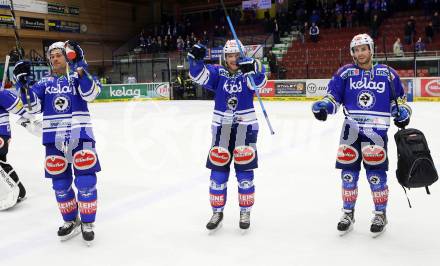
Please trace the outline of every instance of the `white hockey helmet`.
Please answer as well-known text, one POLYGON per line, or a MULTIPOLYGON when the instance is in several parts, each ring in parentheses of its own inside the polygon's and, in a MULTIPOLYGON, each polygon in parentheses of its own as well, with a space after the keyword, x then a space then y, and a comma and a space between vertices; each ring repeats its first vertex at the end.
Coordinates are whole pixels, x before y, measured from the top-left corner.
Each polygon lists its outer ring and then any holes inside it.
POLYGON ((359 34, 353 37, 353 38, 350 44, 350 53, 353 58, 354 54, 354 48, 357 46, 366 44, 367 45, 368 45, 372 55, 374 54, 374 42, 373 40, 368 34, 364 33, 363 34, 359 34))
POLYGON ((46 56, 49 62, 50 62, 50 55, 52 51, 56 49, 60 49, 63 53, 64 55, 65 53, 65 43, 60 41, 56 42, 54 42, 54 43, 50 45, 46 53, 46 56))
POLYGON ((238 41, 238 46, 236 40, 228 40, 225 45, 223 49, 223 58, 226 58, 226 54, 235 53, 240 53, 240 50, 239 45, 244 54, 246 54, 245 46, 240 42, 242 41, 238 41))

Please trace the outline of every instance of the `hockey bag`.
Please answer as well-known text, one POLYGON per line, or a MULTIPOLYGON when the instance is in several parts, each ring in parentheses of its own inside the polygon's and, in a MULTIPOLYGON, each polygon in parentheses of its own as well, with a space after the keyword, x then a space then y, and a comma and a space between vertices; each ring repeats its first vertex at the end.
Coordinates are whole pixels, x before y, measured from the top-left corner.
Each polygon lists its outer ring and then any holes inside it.
POLYGON ((19 188, 17 184, 9 175, 5 170, 0 167, 0 211, 8 209, 14 206, 17 202, 17 201, 19 194, 19 188))
POLYGON ((427 194, 430 194, 428 187, 438 180, 438 175, 433 161, 428 146, 425 136, 420 130, 414 129, 401 129, 394 136, 396 143, 398 155, 398 162, 396 174, 398 181, 404 188, 414 188, 425 187, 427 194))

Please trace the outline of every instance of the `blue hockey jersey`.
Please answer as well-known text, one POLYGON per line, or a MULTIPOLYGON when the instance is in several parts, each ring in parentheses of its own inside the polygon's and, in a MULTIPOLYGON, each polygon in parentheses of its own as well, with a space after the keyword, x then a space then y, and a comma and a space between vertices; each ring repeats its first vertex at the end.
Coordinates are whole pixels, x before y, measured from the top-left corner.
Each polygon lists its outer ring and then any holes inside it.
MULTIPOLYGON (((380 129, 386 129, 390 126, 391 107, 394 103, 394 101, 391 90, 387 66, 382 64, 376 64, 369 70, 365 70, 354 64, 349 64, 340 68, 332 78, 328 85, 327 98, 332 99, 333 107, 333 113, 337 112, 339 106, 342 104, 346 112, 347 118, 355 120, 360 128, 369 128, 374 127, 380 129)), ((396 98, 403 103, 406 99, 405 93, 399 77, 395 70, 391 69, 391 78, 395 88, 396 98)))
POLYGON ((18 97, 12 92, 8 90, 1 90, 0 93, 0 136, 11 136, 10 126, 9 121, 9 112, 16 114, 21 116, 25 114, 26 112, 21 101, 19 97, 18 97))
MULTIPOLYGON (((254 108, 253 101, 255 90, 251 87, 250 77, 244 74, 239 70, 235 73, 230 73, 224 66, 205 64, 201 61, 195 61, 190 58, 189 67, 190 65, 189 73, 192 80, 206 89, 213 91, 215 94, 215 104, 212 122, 212 125, 216 127, 226 124, 233 124, 254 125, 254 128, 258 129, 258 123, 254 108)), ((263 68, 262 72, 252 75, 257 89, 264 87, 267 81, 263 68)))
MULTIPOLYGON (((70 72, 71 85, 66 76, 49 75, 43 78, 30 88, 31 108, 30 114, 43 113, 43 144, 69 141, 71 139, 94 140, 91 121, 87 103, 94 100, 99 94, 101 90, 101 85, 97 80, 87 73, 80 78, 76 72, 70 72)), ((21 100, 26 101, 24 93, 21 100)))

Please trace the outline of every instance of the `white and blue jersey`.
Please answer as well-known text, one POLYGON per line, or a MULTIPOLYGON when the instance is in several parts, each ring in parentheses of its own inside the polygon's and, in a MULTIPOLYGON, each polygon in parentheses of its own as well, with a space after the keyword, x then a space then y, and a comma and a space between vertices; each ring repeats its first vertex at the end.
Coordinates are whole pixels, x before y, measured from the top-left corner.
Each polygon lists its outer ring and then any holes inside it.
MULTIPOLYGON (((39 113, 43 113, 43 145, 54 143, 68 141, 71 139, 89 140, 94 141, 91 121, 87 103, 93 101, 99 94, 101 90, 101 85, 97 80, 87 73, 80 78, 76 72, 70 72, 71 85, 66 76, 49 75, 43 78, 31 87, 29 92, 30 96, 32 109, 29 113, 34 114, 39 113)), ((24 93, 21 100, 26 101, 24 93)))
MULTIPOLYGON (((333 104, 334 104, 333 113, 337 112, 339 106, 342 104, 346 112, 347 118, 356 121, 360 128, 369 128, 386 129, 390 126, 391 106, 395 103, 392 96, 388 72, 388 66, 380 64, 375 65, 369 70, 365 70, 354 64, 349 64, 340 68, 332 78, 328 85, 328 98, 334 99, 333 104)), ((399 77, 395 71, 390 68, 392 80, 395 90, 396 96, 399 101, 404 101, 406 97, 399 77)))
POLYGON ((385 65, 379 64, 374 65, 370 70, 363 69, 354 64, 350 64, 340 68, 332 78, 328 85, 326 100, 332 104, 331 112, 336 113, 341 104, 343 106, 346 117, 342 130, 335 168, 359 171, 362 160, 367 170, 378 169, 387 171, 388 167, 387 144, 388 140, 387 131, 390 125, 391 109, 395 102, 395 98, 402 103, 406 100, 405 93, 399 77, 395 71, 385 65), (395 95, 392 94, 391 81, 394 85, 395 95))
MULTIPOLYGON (((248 77, 246 77, 240 70, 235 73, 230 73, 224 66, 218 65, 204 65, 203 62, 196 62, 190 59, 190 69, 189 73, 192 80, 206 89, 213 91, 215 94, 215 103, 212 124, 215 126, 220 126, 223 124, 234 124, 253 125, 258 129, 257 119, 254 108, 253 101, 255 91, 252 87, 248 77)), ((253 76, 257 89, 264 87, 267 81, 264 71, 253 76)))
POLYGON ((231 73, 224 66, 216 65, 206 65, 201 61, 195 61, 190 58, 189 63, 190 66, 189 73, 192 80, 207 89, 215 92, 215 103, 212 122, 212 142, 206 166, 212 170, 225 171, 229 171, 230 163, 234 161, 235 168, 239 170, 250 170, 258 167, 256 145, 258 130, 258 123, 253 103, 255 89, 259 89, 265 86, 267 81, 264 72, 264 68, 258 73, 253 76, 256 88, 252 88, 249 77, 245 75, 239 70, 235 73, 231 73))
POLYGON ((13 113, 18 115, 23 116, 26 112, 21 101, 19 97, 18 97, 12 92, 8 90, 2 90, 0 93, 0 136, 6 136, 10 137, 11 133, 9 121, 9 113, 13 113))

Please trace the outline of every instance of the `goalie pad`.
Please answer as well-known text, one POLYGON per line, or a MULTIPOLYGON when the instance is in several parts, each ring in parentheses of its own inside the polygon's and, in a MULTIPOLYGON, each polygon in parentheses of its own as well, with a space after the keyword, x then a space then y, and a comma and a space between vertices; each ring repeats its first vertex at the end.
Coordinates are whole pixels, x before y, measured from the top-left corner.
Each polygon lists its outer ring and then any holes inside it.
POLYGON ((17 201, 19 194, 19 188, 17 184, 4 169, 0 168, 0 210, 5 210, 10 208, 14 206, 17 202, 17 201))

